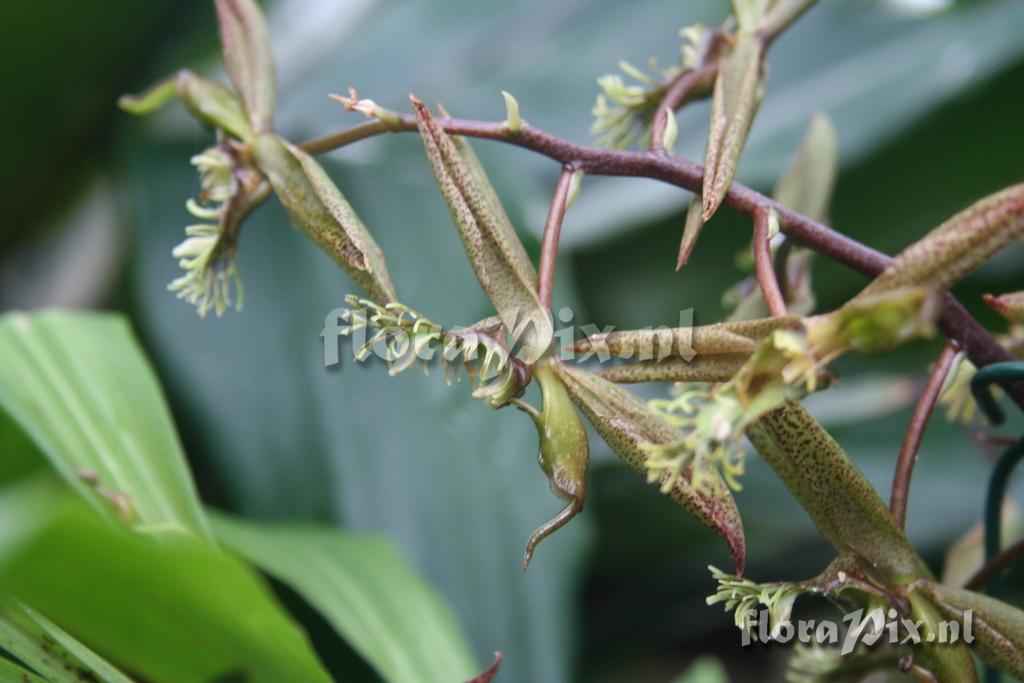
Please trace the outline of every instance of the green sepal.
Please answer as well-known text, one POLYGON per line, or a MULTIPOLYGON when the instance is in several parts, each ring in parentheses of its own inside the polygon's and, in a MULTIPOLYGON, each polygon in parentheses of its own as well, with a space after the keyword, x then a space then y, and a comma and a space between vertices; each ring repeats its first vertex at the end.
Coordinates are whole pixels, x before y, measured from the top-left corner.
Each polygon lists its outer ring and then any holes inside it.
POLYGON ((374 302, 384 304, 397 300, 382 251, 368 230, 337 187, 324 170, 310 155, 274 134, 270 133, 258 136, 254 142, 255 163, 266 176, 296 226, 304 232, 343 268, 357 285, 361 287, 374 302))
POLYGON ((271 129, 275 100, 275 80, 273 60, 266 20, 258 4, 253 0, 215 0, 225 67, 243 102, 254 131, 259 134, 271 129))
POLYGON ((550 313, 540 302, 537 291, 537 274, 481 165, 465 140, 449 137, 422 102, 410 95, 431 167, 459 232, 468 257, 481 286, 493 304, 506 328, 520 344, 527 363, 534 363, 547 351, 553 337, 553 327, 550 313))
POLYGON ((125 95, 119 98, 118 105, 122 110, 135 115, 145 115, 155 112, 165 105, 176 95, 193 116, 206 125, 223 130, 239 140, 248 139, 253 133, 241 102, 233 92, 218 82, 200 76, 188 70, 181 70, 155 84, 139 95, 125 95))
POLYGON ((864 560, 880 574, 886 583, 896 583, 930 575, 904 533, 894 521, 887 507, 863 474, 830 435, 798 402, 787 401, 784 405, 765 415, 748 427, 746 433, 756 449, 808 514, 822 535, 842 554, 852 554, 864 560))

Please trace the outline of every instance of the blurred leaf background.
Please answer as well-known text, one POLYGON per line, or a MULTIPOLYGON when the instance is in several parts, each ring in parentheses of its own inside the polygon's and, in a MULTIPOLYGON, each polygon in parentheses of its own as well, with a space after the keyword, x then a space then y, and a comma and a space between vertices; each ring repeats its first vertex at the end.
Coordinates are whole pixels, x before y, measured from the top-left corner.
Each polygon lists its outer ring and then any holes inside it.
MULTIPOLYGON (((177 107, 153 120, 134 121, 116 111, 115 99, 182 65, 219 76, 214 13, 206 0, 84 3, 7 3, 0 11, 0 68, 6 88, 3 202, 9 214, 0 231, 0 306, 6 309, 54 305, 118 310, 127 314, 160 375, 204 502, 253 519, 328 522, 355 531, 385 534, 450 604, 479 664, 503 650, 502 681, 668 681, 701 653, 718 654, 735 681, 760 680, 780 668, 780 650, 741 651, 730 618, 702 604, 712 587, 705 566, 728 562, 715 538, 598 447, 586 512, 542 547, 527 574, 518 565, 528 533, 559 507, 536 465, 536 435, 528 420, 488 411, 436 374, 388 379, 379 363, 324 369, 319 331, 325 316, 354 288, 334 265, 288 225, 283 209, 271 201, 246 224, 238 259, 246 287, 246 310, 203 321, 164 289, 177 270, 170 253, 188 219, 183 202, 199 189, 188 159, 210 142, 177 107)), ((739 180, 769 190, 816 110, 826 111, 837 123, 843 164, 832 210, 833 225, 870 245, 893 253, 972 200, 1021 180, 1024 134, 1018 113, 1024 103, 1024 4, 1014 0, 951 3, 902 0, 829 0, 808 14, 772 48, 768 93, 740 167, 739 180)), ((597 76, 615 70, 618 59, 674 61, 678 54, 677 28, 696 21, 719 22, 728 9, 725 0, 477 3, 466 0, 280 0, 267 4, 281 83, 277 130, 295 141, 362 121, 325 97, 350 87, 388 107, 404 109, 408 90, 463 117, 502 118, 501 88, 516 95, 526 121, 554 133, 586 142, 597 76)), ((748 222, 725 210, 708 226, 688 267, 672 272, 687 193, 648 180, 588 178, 566 222, 555 305, 572 307, 575 323, 627 327, 678 322, 678 310, 693 307, 698 324, 722 318, 721 293, 742 276, 732 262, 747 240, 748 222)), ((383 246, 403 301, 446 324, 463 324, 489 314, 414 134, 372 139, 329 156, 328 170, 383 246)), ((911 398, 938 346, 920 343, 883 360, 845 362, 840 389, 811 404, 886 497, 911 398)), ((910 500, 908 534, 937 567, 945 547, 978 519, 988 463, 965 430, 935 420, 927 435, 910 500)), ((768 470, 751 456, 745 490, 738 497, 750 544, 749 575, 761 580, 810 576, 828 559, 828 549, 768 470)), ((528 152, 491 143, 474 144, 533 254, 558 166, 528 152)), ((275 584, 278 594, 301 619, 330 669, 373 681, 363 652, 341 643, 303 601, 303 587, 275 584)), ((982 322, 1002 327, 979 303, 979 293, 1021 288, 1019 244, 957 289, 982 322)), ((820 308, 827 309, 853 294, 865 279, 819 258, 814 276, 820 308)), ((38 454, 19 430, 0 420, 1 475, 12 479, 32 470, 38 454)), ((680 152, 702 157, 707 108, 696 105, 680 114, 680 152)))

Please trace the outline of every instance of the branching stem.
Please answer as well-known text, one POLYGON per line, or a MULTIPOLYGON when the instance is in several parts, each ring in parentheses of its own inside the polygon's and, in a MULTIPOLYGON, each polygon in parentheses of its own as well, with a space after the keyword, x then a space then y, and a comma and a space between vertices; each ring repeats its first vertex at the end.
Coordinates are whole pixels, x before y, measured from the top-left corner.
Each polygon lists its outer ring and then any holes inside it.
POLYGON ((959 350, 955 342, 949 341, 943 347, 916 405, 899 453, 893 480, 890 504, 892 515, 902 529, 905 525, 905 520, 910 482, 925 429, 936 404, 947 376, 959 350))
POLYGON ((573 174, 576 170, 570 165, 564 165, 561 170, 550 205, 545 224, 540 255, 538 273, 538 290, 539 298, 543 306, 550 309, 552 301, 552 296, 559 242, 561 229, 567 207, 567 202, 573 174))
MULTIPOLYGON (((501 141, 539 153, 564 165, 568 164, 591 175, 642 177, 654 179, 695 192, 701 190, 704 170, 701 165, 681 157, 657 152, 616 150, 576 144, 530 126, 515 134, 510 134, 504 123, 440 117, 438 124, 450 134, 501 141)), ((758 207, 774 208, 782 231, 797 242, 867 275, 876 276, 892 263, 892 258, 735 181, 725 196, 723 204, 750 217, 758 207)), ((950 294, 946 292, 940 328, 947 336, 959 342, 977 368, 1016 359, 950 294)), ((365 124, 302 143, 301 148, 322 153, 377 134, 396 130, 417 131, 415 116, 401 113, 396 126, 365 124)), ((1024 408, 1024 381, 1006 381, 1003 386, 1018 405, 1024 408)))
POLYGON ((765 207, 759 207, 754 211, 753 220, 753 252, 756 276, 770 315, 775 316, 787 316, 787 307, 776 274, 772 260, 770 241, 770 222, 771 210, 765 207))

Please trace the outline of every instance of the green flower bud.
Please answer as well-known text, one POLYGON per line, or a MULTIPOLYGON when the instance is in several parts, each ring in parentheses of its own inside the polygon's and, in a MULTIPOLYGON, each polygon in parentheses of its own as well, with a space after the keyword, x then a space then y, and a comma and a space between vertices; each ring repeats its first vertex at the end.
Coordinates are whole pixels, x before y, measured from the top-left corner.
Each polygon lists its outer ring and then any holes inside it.
POLYGON ((589 448, 587 435, 565 386, 547 363, 535 367, 534 376, 541 387, 543 406, 540 412, 532 415, 540 439, 539 460, 540 467, 549 478, 551 492, 569 503, 557 515, 537 529, 531 536, 527 544, 523 566, 524 570, 529 565, 535 548, 540 542, 563 526, 582 510, 586 491, 586 474, 589 461, 589 448))

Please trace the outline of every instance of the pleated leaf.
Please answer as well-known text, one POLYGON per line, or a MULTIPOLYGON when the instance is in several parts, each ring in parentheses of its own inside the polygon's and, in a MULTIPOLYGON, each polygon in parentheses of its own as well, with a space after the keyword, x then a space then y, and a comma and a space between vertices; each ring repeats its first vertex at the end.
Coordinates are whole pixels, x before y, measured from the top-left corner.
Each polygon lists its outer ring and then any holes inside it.
POLYGON ((106 518, 129 523, 141 529, 174 528, 207 539, 210 534, 167 405, 153 371, 124 319, 114 315, 50 311, 30 314, 14 312, 0 318, 0 407, 30 436, 60 475, 106 518))
POLYGON ((269 588, 254 571, 225 552, 190 535, 173 532, 156 535, 138 534, 104 522, 84 506, 75 505, 17 546, 3 548, 0 559, 0 593, 15 596, 57 624, 77 641, 132 675, 154 683, 180 683, 184 681, 244 680, 254 682, 306 681, 327 683, 329 679, 305 635, 278 603, 269 588))
POLYGON ((390 541, 382 537, 347 535, 333 529, 308 525, 257 525, 217 516, 213 521, 217 537, 225 545, 297 592, 389 683, 447 683, 469 680, 479 671, 456 620, 439 596, 419 577, 390 541))

